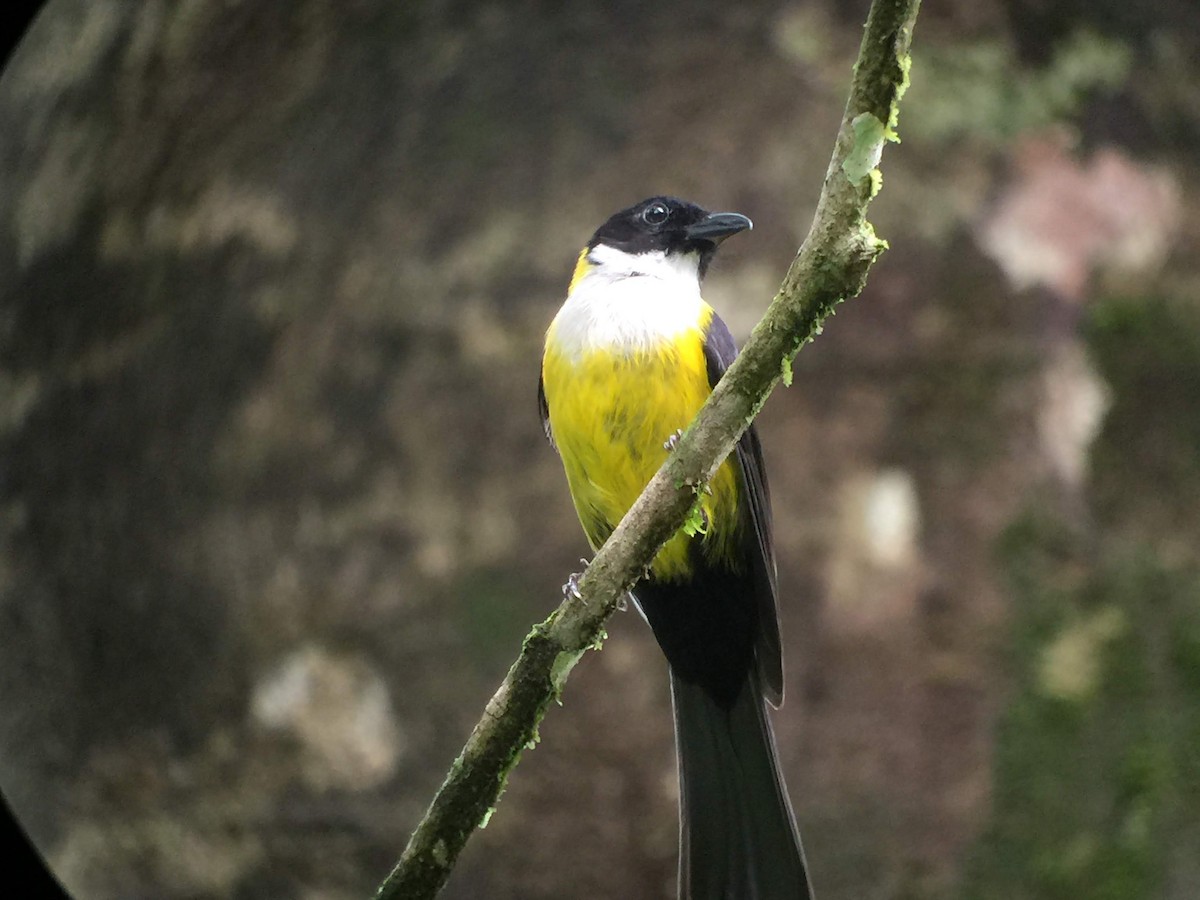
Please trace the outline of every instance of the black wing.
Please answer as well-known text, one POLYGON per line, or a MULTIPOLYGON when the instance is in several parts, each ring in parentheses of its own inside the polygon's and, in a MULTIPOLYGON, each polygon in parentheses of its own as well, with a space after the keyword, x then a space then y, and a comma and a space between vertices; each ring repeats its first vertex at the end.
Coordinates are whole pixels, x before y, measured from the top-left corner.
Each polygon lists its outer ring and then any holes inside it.
MULTIPOLYGON (((753 581, 753 591, 758 612, 758 629, 755 639, 757 667, 765 697, 777 708, 781 703, 783 696, 782 652, 776 600, 777 589, 776 568, 773 546, 770 500, 761 445, 755 428, 752 423, 739 440, 734 453, 747 498, 752 531, 747 534, 747 549, 753 581)), ((704 351, 710 386, 714 387, 738 353, 736 343, 724 322, 714 313, 706 337, 704 351)))
POLYGON ((545 395, 543 377, 539 374, 537 394, 539 413, 545 434, 552 447, 557 448, 553 436, 551 427, 548 402, 545 395))

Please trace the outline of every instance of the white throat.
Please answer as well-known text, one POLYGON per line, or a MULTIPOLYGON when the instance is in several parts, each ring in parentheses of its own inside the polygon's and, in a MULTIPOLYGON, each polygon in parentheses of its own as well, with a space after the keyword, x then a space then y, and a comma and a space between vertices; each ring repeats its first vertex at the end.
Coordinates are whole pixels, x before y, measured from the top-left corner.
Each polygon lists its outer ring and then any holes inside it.
POLYGON ((586 256, 591 268, 577 281, 550 328, 556 348, 576 358, 591 350, 619 351, 627 354, 650 349, 700 325, 704 303, 699 290, 699 254, 667 254, 661 251, 633 254, 600 243, 586 256))

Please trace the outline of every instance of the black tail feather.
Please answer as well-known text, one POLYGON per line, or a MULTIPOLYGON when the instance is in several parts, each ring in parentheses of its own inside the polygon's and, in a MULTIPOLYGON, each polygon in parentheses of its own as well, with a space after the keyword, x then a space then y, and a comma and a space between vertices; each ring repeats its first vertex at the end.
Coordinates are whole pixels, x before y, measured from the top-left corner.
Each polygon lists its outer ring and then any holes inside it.
POLYGON ((798 831, 778 766, 773 737, 756 673, 752 669, 732 705, 720 704, 702 688, 671 673, 681 794, 680 805, 681 840, 679 890, 681 900, 811 900, 812 894, 798 831))

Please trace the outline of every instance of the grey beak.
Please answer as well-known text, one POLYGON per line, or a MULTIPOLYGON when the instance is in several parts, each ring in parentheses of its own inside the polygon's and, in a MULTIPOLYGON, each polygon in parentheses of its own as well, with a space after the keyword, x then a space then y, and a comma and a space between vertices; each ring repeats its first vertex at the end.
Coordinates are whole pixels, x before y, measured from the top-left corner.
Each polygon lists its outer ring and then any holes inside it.
POLYGON ((706 241, 717 243, 726 238, 739 232, 752 229, 753 225, 749 217, 736 213, 721 212, 710 214, 687 228, 685 233, 688 239, 706 241))

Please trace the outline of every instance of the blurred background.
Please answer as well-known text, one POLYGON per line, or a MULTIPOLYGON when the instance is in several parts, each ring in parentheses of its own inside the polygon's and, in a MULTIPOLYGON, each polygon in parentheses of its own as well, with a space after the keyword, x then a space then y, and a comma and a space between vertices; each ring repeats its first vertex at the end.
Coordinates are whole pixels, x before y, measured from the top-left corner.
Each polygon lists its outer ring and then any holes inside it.
MULTIPOLYGON (((533 622, 549 614, 586 547, 535 409, 541 335, 561 300, 578 249, 608 213, 659 191, 752 216, 756 229, 724 246, 705 291, 741 339, 763 311, 808 227, 847 91, 867 0, 652 3, 55 0, 45 7, 0 77, 0 789, 58 877, 78 898, 364 898, 387 872, 533 622)), ((788 701, 773 721, 821 900, 972 898, 1192 898, 1200 896, 1200 10, 1192 0, 925 0, 917 28, 912 83, 871 218, 890 245, 863 295, 840 308, 759 418, 775 499, 788 701)), ((445 890, 446 898, 673 898, 676 860, 676 785, 665 665, 642 621, 618 613, 603 651, 585 658, 445 890)))

